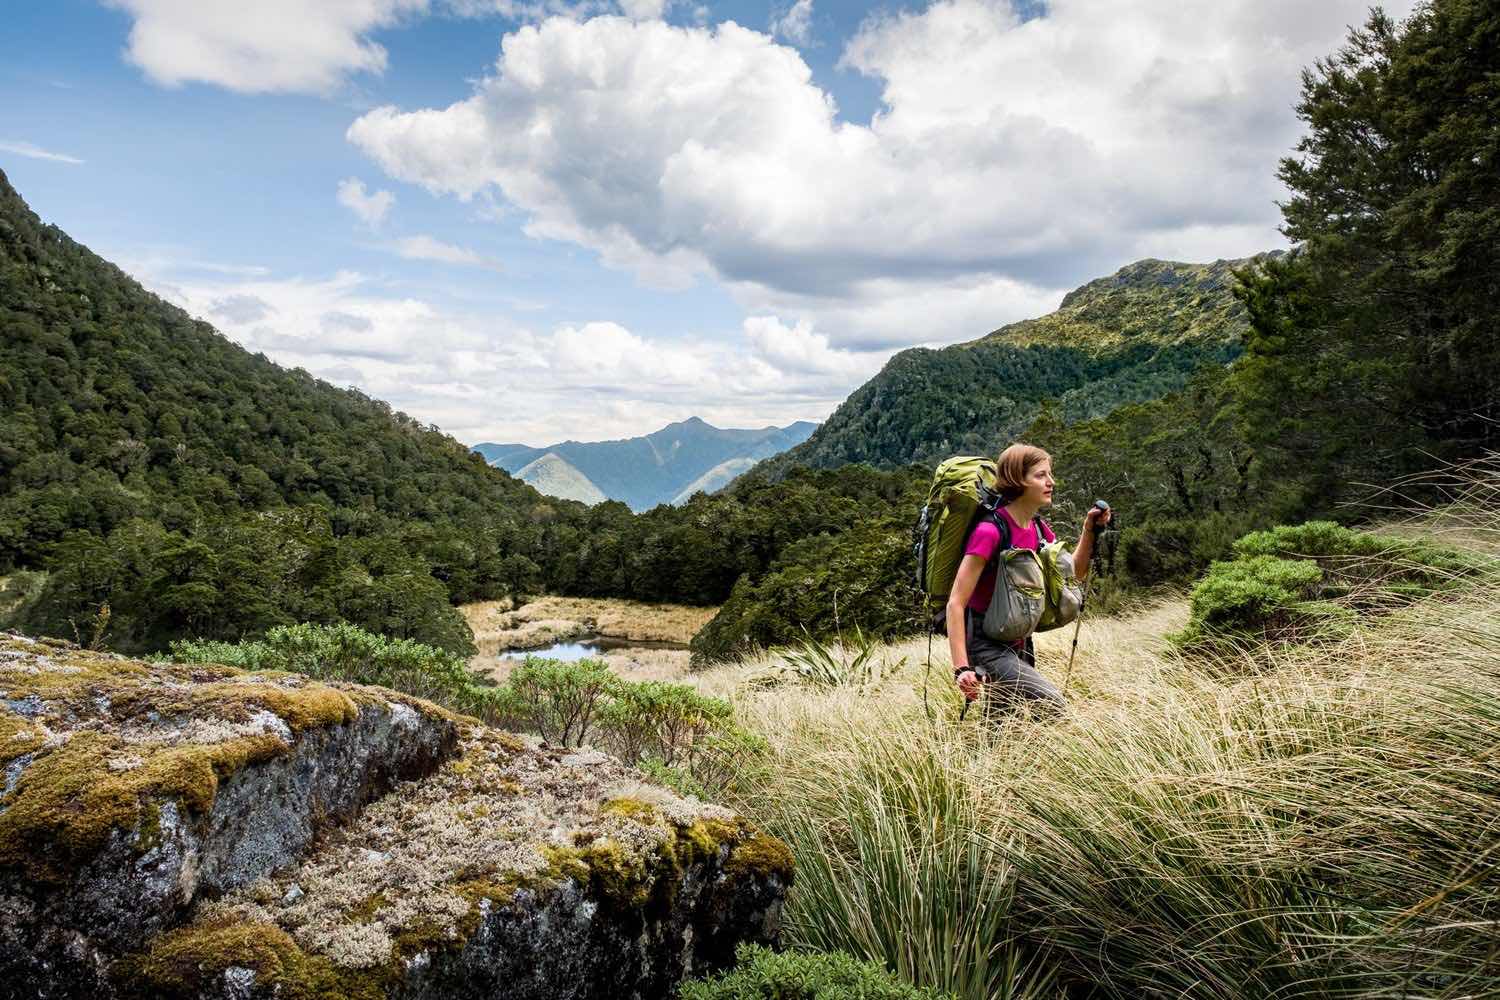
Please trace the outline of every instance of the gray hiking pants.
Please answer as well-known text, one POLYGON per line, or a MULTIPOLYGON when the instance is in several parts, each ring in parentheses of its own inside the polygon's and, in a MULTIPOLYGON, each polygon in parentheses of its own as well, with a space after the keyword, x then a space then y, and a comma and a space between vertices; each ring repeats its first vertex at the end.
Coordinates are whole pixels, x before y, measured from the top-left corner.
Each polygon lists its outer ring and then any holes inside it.
POLYGON ((1024 652, 1007 643, 997 642, 985 636, 981 627, 982 615, 966 608, 965 618, 966 646, 970 664, 984 685, 982 699, 987 717, 996 718, 1023 704, 1061 708, 1065 703, 1058 689, 1035 669, 1035 658, 1031 640, 1027 639, 1024 652))

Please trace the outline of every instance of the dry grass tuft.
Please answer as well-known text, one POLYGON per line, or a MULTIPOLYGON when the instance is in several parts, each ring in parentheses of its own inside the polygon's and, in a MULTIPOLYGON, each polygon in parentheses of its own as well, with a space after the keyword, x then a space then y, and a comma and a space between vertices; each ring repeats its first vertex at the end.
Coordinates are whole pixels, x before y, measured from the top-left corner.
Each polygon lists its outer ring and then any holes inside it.
POLYGON ((481 654, 492 656, 505 650, 536 648, 589 634, 636 641, 687 643, 716 612, 717 608, 617 600, 547 596, 536 599, 515 610, 508 601, 479 602, 461 607, 481 654))

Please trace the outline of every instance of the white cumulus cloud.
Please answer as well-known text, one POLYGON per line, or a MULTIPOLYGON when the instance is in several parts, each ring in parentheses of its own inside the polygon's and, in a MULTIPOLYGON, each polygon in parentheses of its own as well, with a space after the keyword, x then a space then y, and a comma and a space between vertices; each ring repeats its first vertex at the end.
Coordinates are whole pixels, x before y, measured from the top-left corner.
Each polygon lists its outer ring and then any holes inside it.
POLYGON ((747 341, 756 355, 781 372, 809 375, 824 375, 852 379, 869 373, 870 358, 852 352, 831 347, 827 336, 814 332, 810 321, 801 320, 790 326, 776 316, 756 316, 745 319, 743 326, 747 341))
POLYGON ((813 11, 813 0, 797 0, 790 7, 778 12, 774 12, 770 25, 772 34, 798 45, 808 45, 811 40, 811 19, 813 11))
POLYGON ((372 228, 378 227, 382 223, 395 201, 395 195, 387 190, 367 191, 364 182, 356 178, 347 178, 340 181, 337 187, 337 199, 339 203, 350 210, 363 222, 372 228))
POLYGON ((429 0, 261 0, 105 0, 133 16, 126 56, 156 82, 170 87, 196 81, 247 93, 280 92, 329 93, 355 73, 381 73, 388 62, 385 48, 367 37, 371 31, 400 23, 403 18, 426 13, 429 0))
POLYGON ((921 10, 873 17, 847 45, 841 64, 880 81, 884 106, 867 125, 843 121, 797 51, 731 22, 703 28, 609 17, 549 20, 506 35, 494 73, 470 97, 440 109, 376 108, 353 123, 347 136, 391 176, 463 198, 494 191, 525 213, 529 233, 592 248, 609 265, 632 270, 651 284, 683 284, 703 276, 725 282, 747 309, 811 318, 835 346, 948 341, 974 336, 1144 254, 1197 259, 1243 255, 1280 245, 1276 161, 1291 150, 1300 128, 1293 114, 1301 68, 1340 45, 1347 25, 1365 17, 1364 0, 1228 0, 1184 10, 1152 0, 1053 0, 1040 18, 1022 22, 1008 0, 939 0, 921 10), (924 321, 924 308, 956 291, 961 301, 924 321), (946 326, 981 308, 994 318, 964 329, 946 326))
POLYGON ((805 323, 789 324, 772 315, 748 320, 743 328, 682 339, 655 337, 606 319, 542 328, 515 320, 473 314, 416 297, 391 295, 379 282, 351 270, 320 278, 225 275, 206 279, 197 271, 136 271, 146 285, 194 314, 211 320, 228 338, 285 366, 302 368, 339 386, 353 386, 425 422, 435 423, 464 441, 505 440, 541 445, 569 438, 592 440, 641 434, 695 414, 719 426, 763 426, 824 417, 886 361, 889 351, 853 352, 833 348, 805 323))

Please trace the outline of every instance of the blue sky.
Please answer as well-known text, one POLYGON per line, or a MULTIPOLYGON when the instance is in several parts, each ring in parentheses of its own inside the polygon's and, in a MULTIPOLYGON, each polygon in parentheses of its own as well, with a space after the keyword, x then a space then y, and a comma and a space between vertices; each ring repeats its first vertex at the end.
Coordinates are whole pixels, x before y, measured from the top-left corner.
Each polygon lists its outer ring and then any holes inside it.
POLYGON ((1300 67, 1333 49, 1362 10, 1359 3, 1221 0, 1186 18, 1151 0, 1069 0, 1013 6, 1006 0, 951 0, 883 6, 815 0, 694 4, 655 0, 264 0, 54 2, 11 4, 0 43, 0 166, 37 213, 251 349, 377 396, 470 442, 619 438, 696 414, 721 425, 750 426, 822 418, 898 348, 970 340, 1004 323, 1051 309, 1067 289, 1145 255, 1202 261, 1278 247, 1275 169, 1300 131, 1291 110, 1300 67))

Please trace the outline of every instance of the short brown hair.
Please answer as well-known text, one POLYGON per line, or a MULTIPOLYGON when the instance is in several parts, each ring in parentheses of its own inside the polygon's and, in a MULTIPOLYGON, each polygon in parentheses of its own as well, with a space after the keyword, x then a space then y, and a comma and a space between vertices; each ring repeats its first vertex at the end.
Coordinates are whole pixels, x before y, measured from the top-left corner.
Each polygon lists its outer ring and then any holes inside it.
POLYGON ((1049 453, 1038 447, 1022 443, 1015 443, 1004 449, 996 459, 996 478, 995 487, 1007 504, 1020 496, 1025 490, 1024 482, 1026 475, 1040 463, 1052 461, 1049 453))

